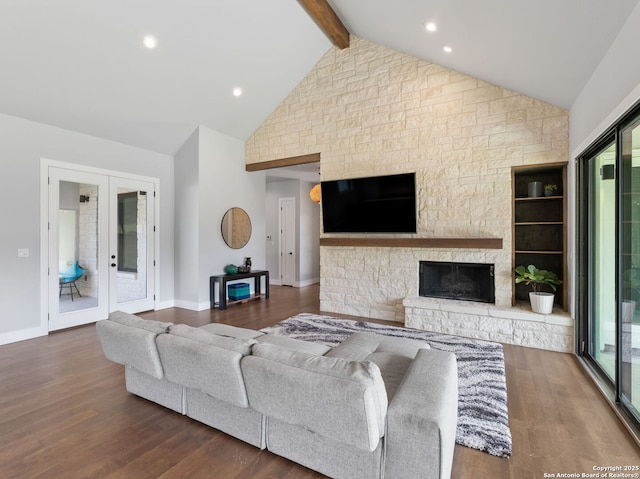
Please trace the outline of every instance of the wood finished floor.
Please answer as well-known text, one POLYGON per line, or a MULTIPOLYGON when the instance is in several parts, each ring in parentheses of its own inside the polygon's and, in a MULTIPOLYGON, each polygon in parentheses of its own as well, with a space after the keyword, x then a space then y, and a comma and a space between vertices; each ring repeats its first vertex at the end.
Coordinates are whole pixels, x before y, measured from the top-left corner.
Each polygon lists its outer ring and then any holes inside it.
MULTIPOLYGON (((123 367, 105 359, 98 342, 94 326, 90 325, 0 347, 0 478, 34 479, 39 478, 141 478, 308 479, 325 477, 292 462, 256 448, 178 414, 128 393, 124 388, 123 367)), ((456 445, 452 478, 543 478, 544 474, 571 473, 593 473, 593 466, 640 465, 640 451, 595 387, 582 371, 575 356, 505 345, 509 416, 514 451, 512 459, 504 459, 456 445)), ((143 314, 148 318, 197 326, 216 321, 257 330, 301 312, 319 312, 318 289, 316 285, 304 288, 272 287, 271 299, 236 305, 225 311, 193 312, 176 308, 143 314)))

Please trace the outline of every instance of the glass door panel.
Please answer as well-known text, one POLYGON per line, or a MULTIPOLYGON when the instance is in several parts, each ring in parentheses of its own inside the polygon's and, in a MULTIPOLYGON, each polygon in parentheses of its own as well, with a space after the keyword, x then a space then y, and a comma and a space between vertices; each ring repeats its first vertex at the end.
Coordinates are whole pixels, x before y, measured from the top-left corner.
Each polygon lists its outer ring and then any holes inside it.
POLYGON ((640 320, 638 316, 637 305, 640 300, 640 120, 636 119, 632 124, 622 130, 622 170, 621 181, 622 197, 621 208, 622 224, 621 228, 622 244, 622 295, 620 337, 621 342, 620 371, 620 384, 621 398, 629 410, 638 418, 640 409, 640 320))
POLYGON ((154 245, 153 222, 153 198, 154 185, 148 182, 111 177, 111 237, 110 284, 114 293, 111 297, 111 310, 121 310, 133 313, 154 309, 153 287, 154 281, 153 252, 154 245))
POLYGON ((76 172, 58 168, 49 169, 49 331, 85 324, 106 317, 108 305, 106 275, 101 274, 106 271, 106 261, 100 261, 100 252, 107 237, 103 236, 106 230, 104 223, 106 219, 106 202, 103 197, 107 190, 106 181, 97 175, 76 172))
POLYGON ((589 277, 590 329, 589 354, 613 382, 616 376, 616 316, 617 312, 616 299, 616 264, 615 260, 616 244, 616 220, 615 143, 612 143, 589 160, 589 243, 590 273, 589 277))

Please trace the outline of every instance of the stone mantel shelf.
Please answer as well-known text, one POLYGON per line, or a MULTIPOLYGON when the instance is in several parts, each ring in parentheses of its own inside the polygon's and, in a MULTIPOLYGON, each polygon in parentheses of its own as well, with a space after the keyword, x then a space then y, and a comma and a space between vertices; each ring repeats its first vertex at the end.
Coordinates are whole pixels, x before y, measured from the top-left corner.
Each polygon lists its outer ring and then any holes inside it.
POLYGON ((320 246, 341 246, 374 247, 411 248, 449 248, 472 249, 502 249, 503 245, 503 238, 395 238, 363 237, 320 237, 320 246))

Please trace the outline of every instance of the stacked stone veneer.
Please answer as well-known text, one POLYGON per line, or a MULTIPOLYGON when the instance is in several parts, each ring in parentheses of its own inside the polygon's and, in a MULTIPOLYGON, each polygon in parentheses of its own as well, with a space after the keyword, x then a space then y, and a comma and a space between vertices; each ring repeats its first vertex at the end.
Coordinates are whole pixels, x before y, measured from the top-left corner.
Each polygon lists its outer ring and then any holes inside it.
POLYGON ((571 352, 574 347, 573 319, 565 312, 554 309, 553 313, 548 315, 533 313, 529 307, 501 307, 489 304, 420 297, 406 297, 403 303, 406 310, 405 326, 448 334, 564 352, 571 352))
POLYGON ((544 102, 352 36, 351 47, 344 50, 330 49, 309 73, 246 142, 246 160, 248 164, 319 152, 321 156, 321 176, 323 180, 411 172, 416 172, 418 203, 418 237, 490 237, 503 239, 502 250, 384 248, 366 247, 321 247, 321 310, 398 321, 405 320, 404 298, 416 296, 418 288, 418 262, 422 260, 495 263, 496 281, 496 306, 510 307, 512 294, 512 234, 511 167, 568 161, 568 112, 544 102))
POLYGON ((79 189, 79 194, 88 197, 90 201, 79 204, 78 233, 78 259, 79 265, 87 271, 84 277, 76 283, 79 288, 80 293, 85 297, 98 297, 98 291, 98 186, 89 184, 80 184, 79 189))

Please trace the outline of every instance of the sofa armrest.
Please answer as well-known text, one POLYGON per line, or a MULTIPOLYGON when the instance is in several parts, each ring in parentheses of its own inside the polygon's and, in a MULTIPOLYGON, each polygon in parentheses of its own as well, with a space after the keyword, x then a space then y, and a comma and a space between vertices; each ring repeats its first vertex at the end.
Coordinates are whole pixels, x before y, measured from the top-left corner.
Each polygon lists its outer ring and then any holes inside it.
POLYGON ((453 353, 429 349, 419 350, 389 405, 387 417, 385 477, 397 479, 408 478, 429 478, 446 479, 450 477, 455 444, 458 410, 458 378, 456 358, 453 353))

